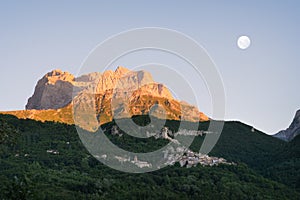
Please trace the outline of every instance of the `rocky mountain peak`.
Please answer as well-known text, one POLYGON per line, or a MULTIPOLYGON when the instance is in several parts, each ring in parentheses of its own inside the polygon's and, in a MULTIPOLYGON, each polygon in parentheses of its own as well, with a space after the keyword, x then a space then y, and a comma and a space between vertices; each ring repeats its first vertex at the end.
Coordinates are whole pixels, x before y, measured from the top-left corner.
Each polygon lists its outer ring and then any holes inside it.
POLYGON ((300 111, 299 109, 296 113, 294 118, 289 128, 294 129, 300 129, 300 111))
POLYGON ((54 109, 62 108, 63 107, 70 103, 72 98, 73 84, 75 77, 71 74, 67 72, 63 72, 62 70, 57 69, 47 73, 39 80, 35 88, 33 96, 29 98, 25 109, 35 109, 39 110, 54 109))
MULTIPOLYGON (((164 84, 155 82, 150 72, 142 70, 138 71, 132 71, 124 67, 120 66, 115 70, 108 70, 102 73, 98 72, 89 73, 76 78, 71 74, 58 69, 49 72, 38 81, 33 96, 29 98, 26 106, 26 110, 41 110, 64 111, 69 116, 72 112, 72 107, 83 114, 83 118, 85 114, 93 112, 91 109, 96 109, 91 106, 95 100, 97 115, 101 117, 98 120, 100 125, 113 119, 112 118, 117 116, 122 117, 130 117, 134 115, 143 115, 151 113, 158 118, 165 117, 161 108, 164 108, 167 118, 178 120, 182 119, 186 121, 205 121, 210 119, 193 106, 187 103, 183 104, 174 98, 169 90, 164 84)), ((82 122, 81 127, 88 128, 88 120, 84 119, 79 119, 82 122)), ((35 111, 31 118, 40 113, 35 111)), ((63 115, 61 115, 63 119, 59 119, 65 122, 63 115)), ((95 127, 98 127, 98 122, 96 122, 95 127)), ((71 121, 67 119, 68 123, 71 121)))
POLYGON ((295 119, 300 119, 300 109, 296 112, 295 119))
POLYGON ((122 66, 118 66, 116 70, 115 69, 115 74, 122 75, 126 74, 126 73, 130 72, 130 70, 122 66))
POLYGON ((274 137, 276 137, 285 141, 290 141, 298 135, 300 134, 300 111, 299 109, 296 113, 294 118, 292 122, 289 127, 285 130, 283 130, 274 135, 274 137))
POLYGON ((26 106, 26 109, 35 109, 39 110, 48 109, 56 109, 64 107, 72 101, 72 94, 74 96, 83 91, 98 94, 103 94, 110 90, 116 90, 118 94, 136 91, 134 95, 150 95, 160 97, 172 98, 172 96, 168 89, 162 84, 156 83, 153 79, 150 73, 142 70, 140 71, 132 71, 120 65, 115 71, 109 70, 102 73, 96 72, 80 76, 81 77, 76 78, 71 74, 58 69, 48 72, 43 78, 39 80, 35 88, 35 91, 32 97, 30 97, 26 106))
POLYGON ((49 76, 47 77, 52 76, 58 76, 64 73, 62 70, 58 69, 55 69, 51 71, 46 74, 46 76, 49 76))
POLYGON ((63 72, 63 71, 59 69, 54 69, 56 70, 52 70, 52 71, 47 73, 43 78, 47 80, 47 82, 51 84, 55 84, 57 80, 58 81, 62 81, 73 82, 75 79, 75 77, 71 74, 68 72, 63 72))

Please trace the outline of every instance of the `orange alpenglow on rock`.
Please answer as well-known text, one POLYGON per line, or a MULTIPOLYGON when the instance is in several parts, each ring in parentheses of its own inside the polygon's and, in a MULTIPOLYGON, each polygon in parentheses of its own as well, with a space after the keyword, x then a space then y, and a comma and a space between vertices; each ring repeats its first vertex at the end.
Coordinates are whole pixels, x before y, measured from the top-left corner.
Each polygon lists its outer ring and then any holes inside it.
POLYGON ((96 126, 109 122, 115 117, 123 118, 130 117, 134 115, 145 115, 149 114, 150 110, 152 115, 158 118, 191 121, 207 121, 210 119, 194 106, 174 99, 170 91, 163 84, 155 82, 149 72, 143 71, 132 71, 124 67, 120 66, 114 71, 108 70, 103 73, 96 72, 88 74, 75 78, 72 74, 58 70, 54 70, 48 73, 41 79, 37 83, 33 96, 29 98, 25 111, 10 111, 1 113, 14 115, 20 118, 27 118, 42 121, 55 121, 70 124, 74 124, 73 115, 73 104, 75 110, 83 115, 75 116, 76 124, 80 120, 80 126, 88 130, 90 126, 88 119, 81 119, 86 113, 95 112, 95 117, 98 116, 97 122, 96 126), (157 110, 152 108, 157 106, 157 110))

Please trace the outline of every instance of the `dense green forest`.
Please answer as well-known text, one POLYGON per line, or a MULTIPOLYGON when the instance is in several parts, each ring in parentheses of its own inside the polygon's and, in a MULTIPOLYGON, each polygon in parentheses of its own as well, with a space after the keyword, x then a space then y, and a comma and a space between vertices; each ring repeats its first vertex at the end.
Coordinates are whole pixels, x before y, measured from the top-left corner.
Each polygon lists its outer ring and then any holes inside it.
MULTIPOLYGON (((114 170, 104 165, 91 156, 82 144, 74 126, 50 122, 43 123, 31 120, 21 120, 9 115, 0 115, 0 195, 0 199, 196 199, 300 199, 300 180, 299 175, 300 161, 299 136, 289 143, 281 141, 258 131, 252 132, 250 127, 239 122, 226 122, 222 135, 210 155, 218 156, 237 163, 237 165, 222 165, 210 167, 199 166, 191 168, 181 167, 177 164, 162 169, 154 172, 139 174, 130 174, 114 170), (48 149, 54 149, 60 154, 46 153, 48 149)), ((112 142, 125 149, 136 152, 151 151, 159 148, 168 142, 161 139, 156 140, 152 138, 146 139, 135 138, 125 134, 121 137, 106 133, 112 142)), ((205 136, 198 136, 193 143, 190 149, 198 150, 205 136)), ((166 126, 175 131, 178 127, 178 121, 167 121, 166 126)), ((142 124, 149 123, 147 117, 135 117, 136 123, 142 124)), ((210 122, 200 123, 200 129, 205 130, 210 122)), ((111 122, 102 126, 107 130, 115 123, 111 122)))

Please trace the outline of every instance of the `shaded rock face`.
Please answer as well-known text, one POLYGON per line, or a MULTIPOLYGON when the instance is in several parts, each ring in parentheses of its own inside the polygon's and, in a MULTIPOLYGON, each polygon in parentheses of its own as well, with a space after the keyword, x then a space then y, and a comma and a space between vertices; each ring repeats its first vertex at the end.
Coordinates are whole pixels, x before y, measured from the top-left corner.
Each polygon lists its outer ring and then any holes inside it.
POLYGON ((274 137, 276 137, 285 141, 289 141, 293 140, 296 136, 300 134, 300 111, 299 109, 296 113, 294 118, 290 126, 285 130, 283 130, 274 135, 274 137))
POLYGON ((60 70, 54 70, 48 73, 40 80, 38 82, 35 88, 35 91, 32 97, 29 98, 26 107, 27 110, 34 109, 41 110, 52 109, 56 109, 61 108, 67 105, 71 102, 72 98, 73 85, 74 77, 73 75, 67 72, 63 72, 60 70))
POLYGON ((54 70, 46 74, 36 85, 34 95, 30 97, 26 106, 26 110, 31 111, 22 114, 23 117, 28 116, 32 118, 39 115, 39 120, 43 116, 50 116, 43 110, 61 110, 60 115, 56 116, 55 120, 62 116, 62 122, 67 121, 69 124, 71 120, 63 116, 62 112, 66 112, 66 116, 70 116, 73 110, 76 114, 73 116, 76 124, 83 128, 96 130, 100 125, 110 121, 114 118, 129 118, 135 115, 146 115, 150 113, 157 118, 190 121, 206 121, 210 119, 196 108, 197 107, 179 101, 173 98, 172 94, 163 84, 155 82, 149 72, 143 71, 131 71, 123 67, 118 67, 115 71, 109 70, 102 73, 95 72, 75 78, 72 74, 58 70, 54 70))

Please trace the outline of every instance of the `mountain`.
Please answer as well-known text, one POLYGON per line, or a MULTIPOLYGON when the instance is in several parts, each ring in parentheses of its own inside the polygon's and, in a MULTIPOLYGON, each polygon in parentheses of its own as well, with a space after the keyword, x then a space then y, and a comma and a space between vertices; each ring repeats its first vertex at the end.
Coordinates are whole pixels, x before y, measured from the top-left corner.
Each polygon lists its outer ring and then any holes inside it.
POLYGON ((26 118, 44 121, 53 121, 74 124, 74 119, 77 125, 88 130, 95 130, 100 125, 108 122, 115 118, 129 118, 135 115, 141 115, 150 114, 158 118, 167 119, 191 121, 206 121, 210 119, 195 107, 185 102, 174 99, 170 91, 163 84, 155 82, 149 72, 145 71, 132 71, 124 67, 120 66, 114 71, 108 70, 103 73, 96 72, 76 77, 70 73, 59 70, 54 70, 48 73, 38 81, 33 95, 29 98, 26 106, 26 110, 18 111, 0 112, 4 114, 11 114, 21 118, 26 118), (91 116, 90 113, 95 113, 95 120, 86 117, 91 116), (76 114, 73 120, 73 110, 76 114))
POLYGON ((294 118, 290 126, 285 130, 280 131, 274 135, 273 136, 280 139, 285 141, 289 141, 293 140, 296 136, 300 134, 300 111, 299 109, 296 113, 294 118))
POLYGON ((44 77, 37 82, 33 96, 29 98, 26 106, 26 110, 37 109, 37 110, 56 109, 61 108, 65 106, 71 102, 72 98, 72 94, 75 77, 71 74, 67 72, 63 72, 60 70, 53 70, 45 75, 44 77))

